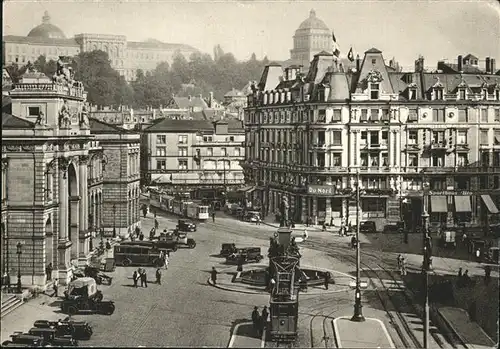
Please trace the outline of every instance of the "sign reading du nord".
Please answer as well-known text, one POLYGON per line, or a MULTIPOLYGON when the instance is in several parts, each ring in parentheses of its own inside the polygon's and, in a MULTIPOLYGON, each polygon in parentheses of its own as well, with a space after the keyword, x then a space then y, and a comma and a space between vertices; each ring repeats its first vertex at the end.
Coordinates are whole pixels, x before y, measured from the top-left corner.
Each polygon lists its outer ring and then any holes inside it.
POLYGON ((320 185, 309 185, 308 188, 308 194, 311 195, 318 195, 331 196, 335 195, 335 188, 334 186, 320 185))

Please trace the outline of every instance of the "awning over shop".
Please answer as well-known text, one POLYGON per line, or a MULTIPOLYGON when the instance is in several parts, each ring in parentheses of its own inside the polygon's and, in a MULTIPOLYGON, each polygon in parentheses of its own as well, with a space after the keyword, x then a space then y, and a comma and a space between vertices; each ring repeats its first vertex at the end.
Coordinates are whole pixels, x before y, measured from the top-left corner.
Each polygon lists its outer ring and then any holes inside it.
POLYGON ((152 175, 154 176, 151 181, 151 182, 155 184, 166 183, 172 183, 172 174, 163 174, 158 176, 152 175))
POLYGON ((490 213, 494 214, 499 213, 499 211, 492 199, 490 195, 481 195, 481 197, 485 205, 488 209, 490 213))
POLYGON ((248 186, 238 189, 239 192, 249 192, 249 193, 254 191, 257 188, 254 186, 248 186))
POLYGON ((431 211, 434 213, 445 213, 448 211, 447 208, 447 201, 446 196, 432 196, 430 197, 431 201, 431 211))
POLYGON ((470 197, 471 196, 456 196, 454 197, 455 203, 455 211, 458 212, 472 212, 470 197))

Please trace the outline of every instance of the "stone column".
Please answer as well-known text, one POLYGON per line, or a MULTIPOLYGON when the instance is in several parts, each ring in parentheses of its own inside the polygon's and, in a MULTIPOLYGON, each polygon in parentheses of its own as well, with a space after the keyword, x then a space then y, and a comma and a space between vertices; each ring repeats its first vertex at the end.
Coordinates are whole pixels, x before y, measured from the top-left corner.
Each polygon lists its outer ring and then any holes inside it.
POLYGON ((332 215, 331 198, 329 197, 325 199, 326 203, 325 214, 325 222, 329 225, 332 215))
POLYGON ((314 197, 313 200, 313 204, 312 208, 313 210, 312 214, 313 224, 317 225, 318 223, 318 215, 317 204, 318 200, 317 197, 314 197))
POLYGON ((78 260, 79 264, 85 264, 88 262, 87 257, 89 253, 89 238, 88 234, 89 230, 88 223, 88 192, 87 169, 87 165, 89 158, 88 156, 81 156, 79 164, 79 192, 81 200, 79 207, 79 240, 80 246, 78 256, 78 260))
POLYGON ((307 214, 307 210, 306 212, 307 205, 306 198, 305 196, 301 196, 301 219, 302 223, 304 223, 306 222, 307 214))
POLYGON ((67 174, 69 162, 67 158, 59 158, 58 160, 59 174, 59 225, 58 248, 58 269, 57 276, 61 285, 66 285, 69 281, 71 277, 70 270, 70 248, 72 244, 68 239, 69 207, 68 183, 67 174))

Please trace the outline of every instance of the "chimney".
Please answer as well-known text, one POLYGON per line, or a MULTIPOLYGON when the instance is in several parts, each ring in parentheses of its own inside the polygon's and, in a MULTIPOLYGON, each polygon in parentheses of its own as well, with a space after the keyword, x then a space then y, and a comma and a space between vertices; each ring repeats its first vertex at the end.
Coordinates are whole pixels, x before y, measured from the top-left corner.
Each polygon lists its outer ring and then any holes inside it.
POLYGON ((460 72, 464 71, 463 70, 462 65, 463 67, 463 60, 461 55, 460 54, 457 58, 458 64, 458 69, 456 69, 460 72))
POLYGON ((359 54, 357 54, 356 59, 356 69, 358 73, 360 70, 360 66, 361 64, 359 54))
POLYGON ((490 72, 491 74, 495 74, 496 72, 496 59, 492 58, 490 60, 490 72))
POLYGON ((486 73, 490 73, 490 57, 486 57, 485 62, 485 71, 486 73))
POLYGON ((212 108, 213 100, 213 92, 210 92, 209 95, 209 108, 212 108))

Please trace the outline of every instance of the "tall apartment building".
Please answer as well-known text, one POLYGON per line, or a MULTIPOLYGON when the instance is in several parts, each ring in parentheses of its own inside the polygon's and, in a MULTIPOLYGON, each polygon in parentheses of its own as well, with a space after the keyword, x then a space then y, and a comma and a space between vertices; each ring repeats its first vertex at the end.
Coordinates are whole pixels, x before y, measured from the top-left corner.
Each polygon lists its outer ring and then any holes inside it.
POLYGON ((438 224, 485 224, 498 215, 500 197, 500 76, 495 74, 495 59, 486 58, 485 68, 480 69, 473 55, 459 56, 456 64, 438 62, 438 70, 431 72, 424 70, 424 58, 416 59, 414 72, 398 72, 386 65, 381 51, 371 48, 350 67, 337 62, 330 53, 322 52, 315 55, 308 74, 304 75, 296 65, 286 68, 273 64, 266 67, 259 83, 254 86, 245 111, 246 157, 244 164, 245 179, 256 186, 254 197, 262 202, 266 215, 277 210, 284 196, 290 204, 290 215, 296 221, 305 221, 308 217, 319 222, 334 220, 335 224, 356 222, 356 203, 352 194, 356 187, 357 171, 362 195, 360 207, 362 220, 374 220, 380 229, 389 221, 405 220, 411 227, 420 224, 423 205, 423 183, 430 183, 430 222, 438 224))
POLYGON ((185 193, 195 199, 208 198, 212 199, 224 197, 224 192, 241 187, 244 183, 243 171, 239 163, 244 160, 244 144, 245 136, 242 122, 234 120, 212 122, 195 120, 178 120, 166 118, 143 130, 141 144, 141 175, 144 184, 161 187, 177 194, 185 193))

